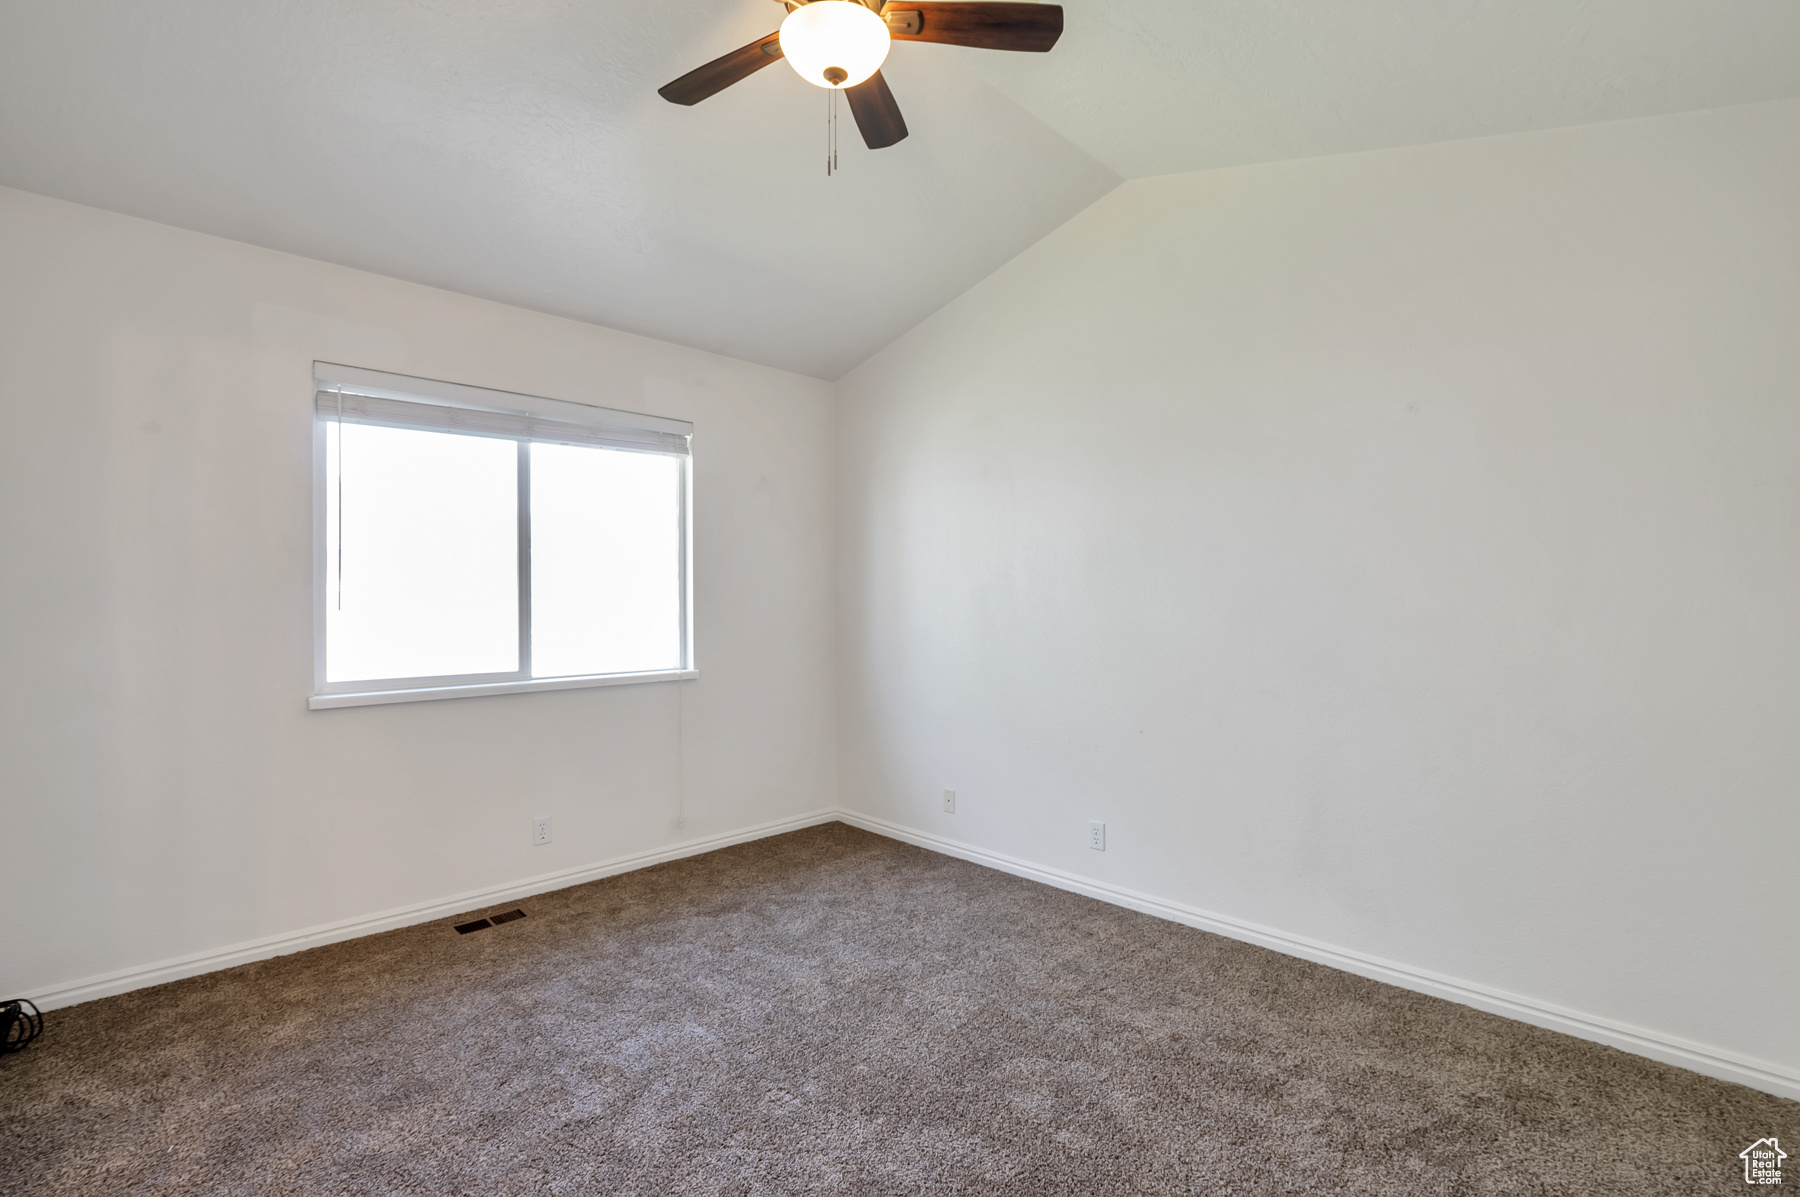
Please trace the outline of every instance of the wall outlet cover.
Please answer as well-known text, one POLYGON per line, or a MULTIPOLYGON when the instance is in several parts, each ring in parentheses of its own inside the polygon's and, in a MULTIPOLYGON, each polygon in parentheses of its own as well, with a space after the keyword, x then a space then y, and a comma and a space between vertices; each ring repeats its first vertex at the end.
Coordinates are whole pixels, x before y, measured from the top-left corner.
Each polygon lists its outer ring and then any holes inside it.
POLYGON ((1091 850, 1105 851, 1105 823, 1101 821, 1090 821, 1089 828, 1088 845, 1091 850))
POLYGON ((943 808, 946 813, 955 813, 956 809, 956 791, 947 789, 943 791, 943 808))
POLYGON ((538 846, 549 845, 552 841, 552 820, 548 817, 541 817, 532 819, 533 845, 538 846))

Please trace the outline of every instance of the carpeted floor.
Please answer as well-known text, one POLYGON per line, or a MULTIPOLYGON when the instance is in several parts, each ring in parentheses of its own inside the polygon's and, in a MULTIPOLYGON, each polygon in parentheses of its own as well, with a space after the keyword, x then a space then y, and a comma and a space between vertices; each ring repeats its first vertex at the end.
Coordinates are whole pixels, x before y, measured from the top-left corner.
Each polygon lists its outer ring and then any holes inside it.
POLYGON ((1765 1134, 1800 1141, 1800 1105, 1175 925, 832 824, 517 902, 530 917, 465 936, 444 920, 56 1011, 37 1045, 0 1061, 0 1192, 7 1194, 669 1194, 1681 1194, 1742 1192, 1738 1151, 1765 1134))

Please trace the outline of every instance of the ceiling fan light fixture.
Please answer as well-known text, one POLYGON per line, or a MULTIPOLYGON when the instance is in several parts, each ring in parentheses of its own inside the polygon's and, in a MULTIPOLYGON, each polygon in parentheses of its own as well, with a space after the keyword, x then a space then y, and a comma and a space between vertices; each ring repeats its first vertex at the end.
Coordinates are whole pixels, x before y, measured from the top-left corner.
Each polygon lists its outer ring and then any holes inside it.
POLYGON ((783 57, 803 79, 819 87, 834 89, 851 88, 869 79, 883 64, 891 42, 886 23, 875 12, 854 0, 815 0, 791 11, 781 25, 779 36, 783 57))

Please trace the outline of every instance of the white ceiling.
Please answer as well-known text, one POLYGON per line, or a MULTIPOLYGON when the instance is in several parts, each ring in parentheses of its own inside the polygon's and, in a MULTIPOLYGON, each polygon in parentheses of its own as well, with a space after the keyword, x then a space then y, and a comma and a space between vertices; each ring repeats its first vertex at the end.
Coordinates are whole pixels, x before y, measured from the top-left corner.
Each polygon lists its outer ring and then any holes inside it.
POLYGON ((924 44, 897 44, 885 69, 913 135, 895 148, 869 153, 845 117, 841 174, 824 177, 824 96, 779 63, 689 110, 662 102, 654 88, 702 62, 775 29, 784 10, 765 0, 0 0, 0 183, 833 379, 1127 177, 1531 129, 1800 95, 1800 1, 1768 0, 1069 0, 1064 40, 1050 55, 1011 55, 924 44))
POLYGON ((1054 71, 1021 70, 1020 56, 991 55, 976 68, 987 81, 1121 175, 1128 178, 1549 128, 1800 96, 1800 4, 1793 0, 1129 0, 1075 1, 1054 71))

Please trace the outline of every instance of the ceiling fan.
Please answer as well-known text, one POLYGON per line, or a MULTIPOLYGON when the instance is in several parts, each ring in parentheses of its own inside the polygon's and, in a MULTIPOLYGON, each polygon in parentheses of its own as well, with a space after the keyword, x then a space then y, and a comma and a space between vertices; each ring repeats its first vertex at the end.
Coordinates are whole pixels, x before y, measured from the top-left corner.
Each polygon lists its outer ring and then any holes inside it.
POLYGON ((1040 52, 1051 50, 1062 32, 1063 18, 1061 5, 1000 0, 779 0, 789 11, 779 30, 695 69, 658 90, 669 102, 692 106, 784 56, 802 78, 818 86, 843 91, 867 147, 879 150, 907 137, 907 126, 879 69, 893 40, 934 42, 988 49, 1040 52))

